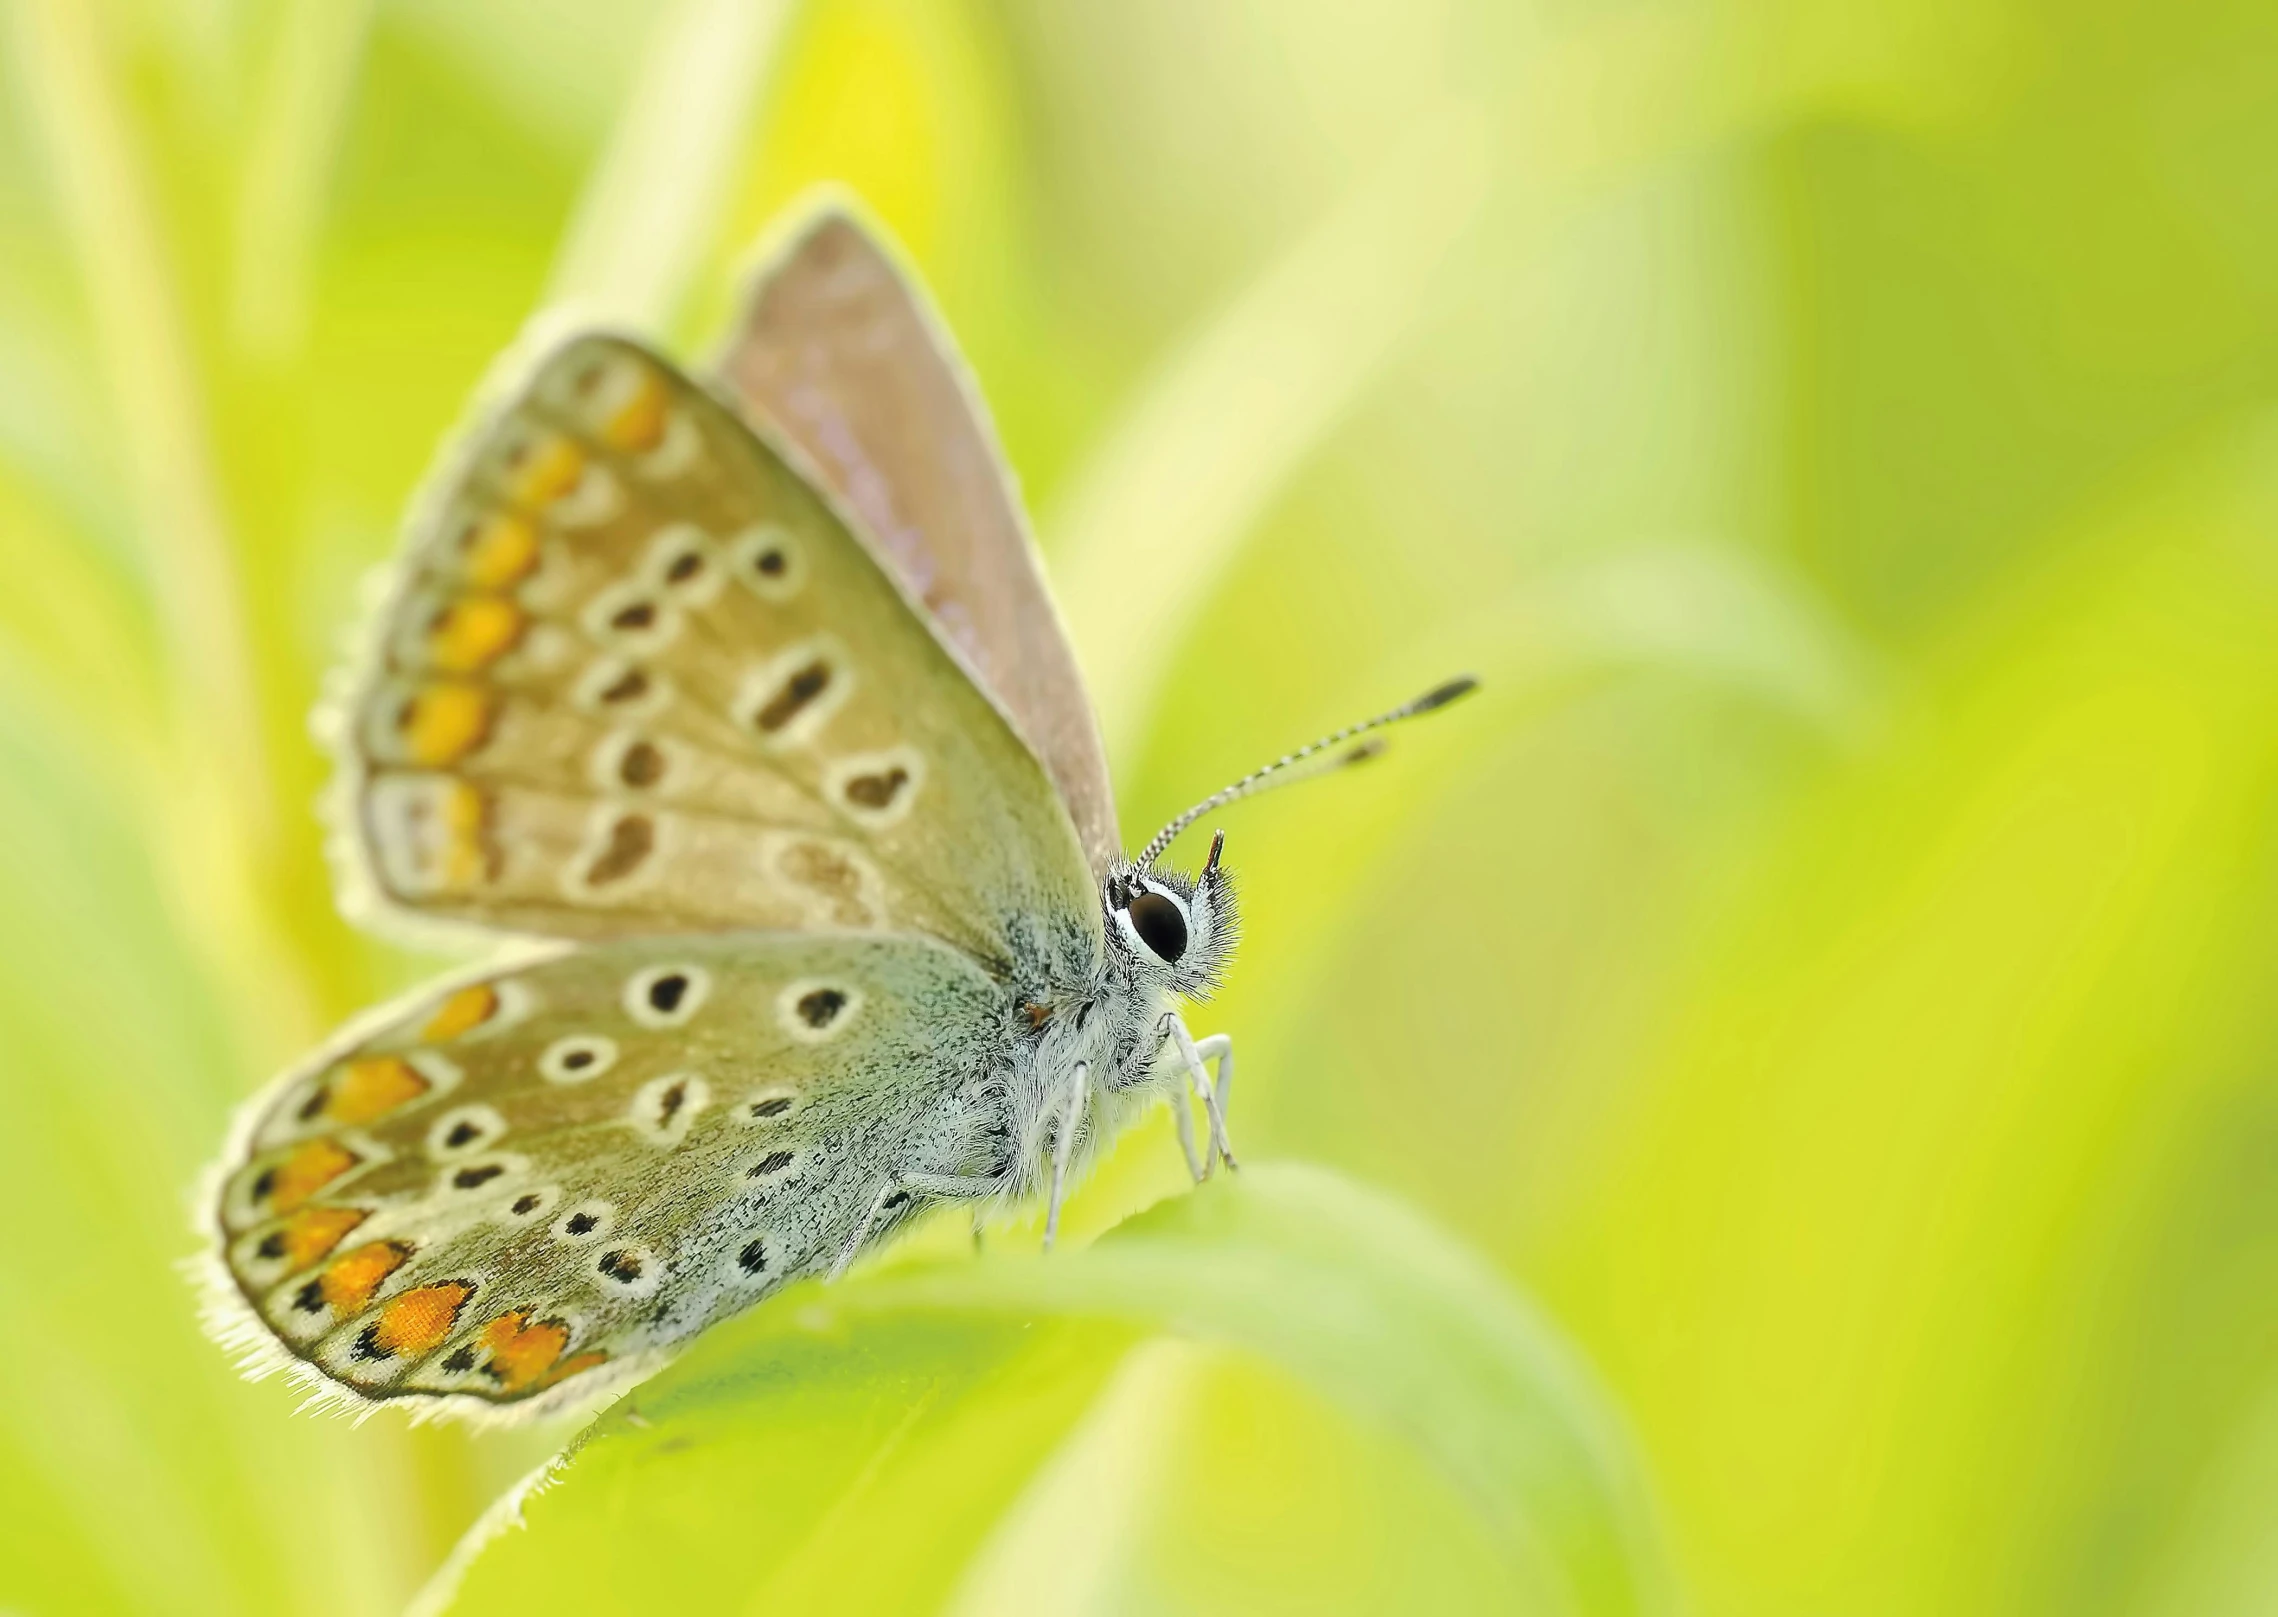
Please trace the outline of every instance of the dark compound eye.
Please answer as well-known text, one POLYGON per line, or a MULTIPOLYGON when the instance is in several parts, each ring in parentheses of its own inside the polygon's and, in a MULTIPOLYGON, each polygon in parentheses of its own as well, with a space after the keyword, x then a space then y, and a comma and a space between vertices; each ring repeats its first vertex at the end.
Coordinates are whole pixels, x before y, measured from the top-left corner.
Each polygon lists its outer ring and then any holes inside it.
POLYGON ((1163 894, 1147 891, 1135 897, 1128 909, 1132 926, 1145 946, 1165 964, 1175 964, 1185 951, 1189 939, 1186 921, 1177 904, 1163 894))

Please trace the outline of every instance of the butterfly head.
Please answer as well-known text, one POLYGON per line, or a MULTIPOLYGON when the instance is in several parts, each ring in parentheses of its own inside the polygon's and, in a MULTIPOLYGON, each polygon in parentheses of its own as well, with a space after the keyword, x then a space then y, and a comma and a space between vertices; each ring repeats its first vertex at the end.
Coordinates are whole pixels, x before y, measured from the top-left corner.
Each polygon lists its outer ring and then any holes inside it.
POLYGON ((1225 805, 1277 786, 1363 762, 1380 754, 1383 743, 1369 732, 1443 707, 1475 690, 1477 681, 1466 675, 1446 682, 1402 705, 1330 734, 1255 771, 1190 807, 1163 827, 1133 861, 1115 867, 1102 887, 1112 943, 1143 981, 1152 981, 1185 998, 1205 998, 1218 986, 1236 939, 1238 923, 1232 881, 1220 864, 1225 834, 1214 837, 1205 865, 1196 878, 1157 865, 1158 858, 1191 824, 1225 805))
POLYGON ((1204 868, 1195 877, 1167 867, 1122 866, 1108 877, 1103 892, 1110 939, 1138 976, 1186 999, 1207 999, 1220 983, 1239 930, 1233 881, 1221 863, 1224 833, 1214 837, 1204 868))

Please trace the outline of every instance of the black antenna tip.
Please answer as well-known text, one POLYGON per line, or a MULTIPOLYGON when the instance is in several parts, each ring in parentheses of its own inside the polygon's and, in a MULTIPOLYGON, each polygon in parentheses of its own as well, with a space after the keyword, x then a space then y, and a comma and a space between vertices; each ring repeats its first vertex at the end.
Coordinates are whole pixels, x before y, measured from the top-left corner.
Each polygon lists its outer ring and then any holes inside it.
POLYGON ((1476 689, 1479 682, 1473 676, 1465 675, 1448 681, 1414 700, 1407 709, 1410 714, 1422 714, 1450 704, 1476 689))

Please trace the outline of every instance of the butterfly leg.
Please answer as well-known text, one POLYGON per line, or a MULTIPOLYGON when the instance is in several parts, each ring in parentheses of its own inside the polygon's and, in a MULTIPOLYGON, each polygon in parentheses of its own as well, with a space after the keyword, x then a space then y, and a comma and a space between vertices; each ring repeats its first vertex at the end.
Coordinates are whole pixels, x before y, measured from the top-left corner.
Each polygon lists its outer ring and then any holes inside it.
POLYGON ((880 1185, 871 1202, 829 1270, 827 1280, 836 1281, 857 1255, 890 1195, 901 1188, 900 1177, 896 1175, 888 1178, 880 1185))
POLYGON ((1066 1171, 1073 1144, 1076 1123, 1084 1102, 1089 1076, 1089 1063, 1078 1062, 1071 1068, 1054 1141, 1051 1189, 1043 1241, 1044 1251, 1050 1251, 1054 1243, 1065 1186, 1066 1171))
MULTIPOLYGON (((1219 1034, 1197 1042, 1175 1011, 1165 1015, 1162 1026, 1164 1036, 1176 1048, 1196 1097, 1202 1100, 1209 1120, 1211 1137, 1198 1178, 1207 1178, 1219 1159, 1231 1170, 1240 1167, 1231 1149, 1226 1123, 1226 1106, 1234 1074, 1231 1035, 1219 1034), (1217 1071, 1215 1083, 1205 1063, 1215 1063, 1217 1071)), ((1193 1167, 1193 1156, 1190 1150, 1189 1163, 1193 1167)))
POLYGON ((1197 1152, 1191 1116, 1191 1106, 1186 1096, 1179 1092, 1176 1080, 1179 1074, 1172 1074, 1169 1098, 1176 1136, 1192 1178, 1199 1185, 1207 1176, 1207 1166, 1197 1152))

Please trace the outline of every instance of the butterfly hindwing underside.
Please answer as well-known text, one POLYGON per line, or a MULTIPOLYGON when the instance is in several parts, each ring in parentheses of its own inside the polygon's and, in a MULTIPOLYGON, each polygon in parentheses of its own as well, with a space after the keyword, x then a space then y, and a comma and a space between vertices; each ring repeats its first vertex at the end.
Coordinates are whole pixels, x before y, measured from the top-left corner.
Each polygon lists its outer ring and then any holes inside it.
POLYGON ((624 339, 587 335, 558 348, 476 437, 415 521, 405 578, 383 620, 375 665, 352 702, 346 734, 349 833, 368 881, 395 907, 511 931, 577 938, 716 929, 920 930, 998 956, 1011 915, 1065 915, 1088 927, 1097 905, 1073 828, 1036 759, 806 476, 664 359, 624 339))
POLYGON ((793 1278, 830 1267, 866 1215, 875 1236, 920 1210, 922 1196, 893 1193, 879 1164, 903 1164, 949 1175, 984 1171, 1007 1153, 1001 1098, 982 1093, 985 1041, 1001 1014, 996 985, 959 952, 927 939, 724 934, 597 945, 427 992, 273 1087, 246 1121, 216 1206, 228 1278, 278 1345, 331 1381, 370 1398, 453 1397, 506 1407, 614 1381, 793 1278))

